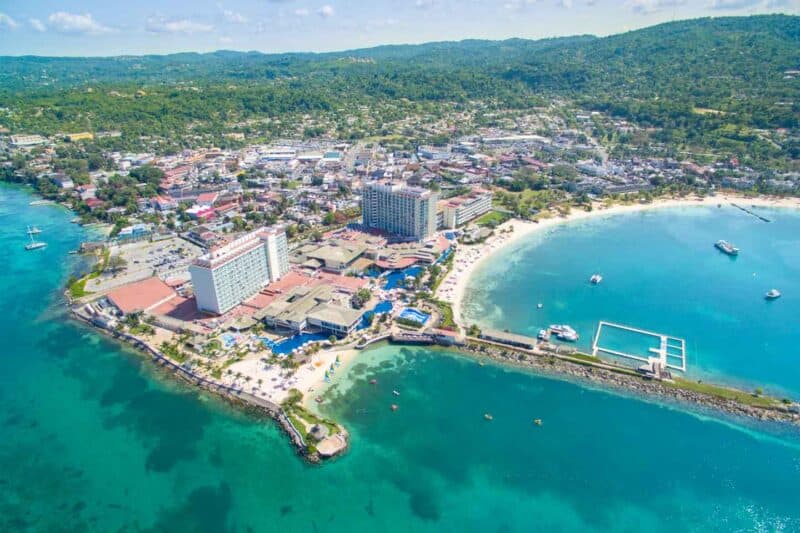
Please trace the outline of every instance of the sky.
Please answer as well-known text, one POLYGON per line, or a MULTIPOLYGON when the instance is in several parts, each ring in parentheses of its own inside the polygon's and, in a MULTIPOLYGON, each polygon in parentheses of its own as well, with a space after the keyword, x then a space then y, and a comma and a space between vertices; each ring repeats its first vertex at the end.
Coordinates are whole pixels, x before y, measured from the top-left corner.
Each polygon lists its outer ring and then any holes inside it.
POLYGON ((235 50, 271 52, 344 50, 379 45, 467 39, 539 38, 580 34, 609 35, 669 21, 699 17, 777 13, 800 14, 800 0, 209 0, 0 0, 0 55, 97 56, 153 54, 193 51, 235 50))

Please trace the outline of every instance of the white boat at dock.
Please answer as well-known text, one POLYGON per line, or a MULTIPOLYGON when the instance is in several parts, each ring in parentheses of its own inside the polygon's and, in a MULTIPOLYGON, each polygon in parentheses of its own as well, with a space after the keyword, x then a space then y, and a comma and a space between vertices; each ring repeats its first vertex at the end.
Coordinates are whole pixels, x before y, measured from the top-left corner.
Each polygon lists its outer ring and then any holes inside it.
POLYGON ((551 333, 555 334, 558 339, 563 341, 574 342, 578 340, 579 336, 577 332, 571 327, 567 325, 552 325, 548 328, 551 333))

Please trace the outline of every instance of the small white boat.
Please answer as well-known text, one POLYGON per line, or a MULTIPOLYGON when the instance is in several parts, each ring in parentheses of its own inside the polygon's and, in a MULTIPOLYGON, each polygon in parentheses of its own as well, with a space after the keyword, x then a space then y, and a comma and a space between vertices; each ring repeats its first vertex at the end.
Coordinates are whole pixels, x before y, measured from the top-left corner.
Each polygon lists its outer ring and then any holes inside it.
POLYGON ((27 233, 30 235, 35 235, 39 234, 43 231, 42 230, 35 226, 31 227, 30 225, 27 229, 27 233))
POLYGON ((765 294, 765 299, 770 300, 774 300, 780 298, 782 295, 780 291, 776 289, 771 289, 770 291, 765 294))
POLYGON ((596 285, 600 284, 601 283, 603 279, 602 275, 595 273, 590 278, 590 283, 596 285))
POLYGON ((537 309, 541 309, 543 308, 543 304, 542 303, 538 303, 537 305, 537 309))

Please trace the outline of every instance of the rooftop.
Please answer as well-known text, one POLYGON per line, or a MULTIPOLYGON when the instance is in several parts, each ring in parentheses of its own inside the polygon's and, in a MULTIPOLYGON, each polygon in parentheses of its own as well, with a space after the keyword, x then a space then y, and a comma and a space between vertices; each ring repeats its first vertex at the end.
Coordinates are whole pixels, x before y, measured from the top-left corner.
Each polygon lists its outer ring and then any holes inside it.
POLYGON ((109 301, 125 314, 149 310, 164 303, 177 295, 166 283, 156 277, 152 277, 141 281, 132 283, 111 291, 106 296, 109 301))

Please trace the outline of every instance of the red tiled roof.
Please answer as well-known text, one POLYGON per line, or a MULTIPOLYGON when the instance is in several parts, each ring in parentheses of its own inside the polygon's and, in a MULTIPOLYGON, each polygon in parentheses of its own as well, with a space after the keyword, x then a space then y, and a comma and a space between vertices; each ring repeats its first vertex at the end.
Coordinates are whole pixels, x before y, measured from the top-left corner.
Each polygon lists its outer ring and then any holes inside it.
POLYGON ((165 283, 155 276, 147 279, 129 284, 107 293, 107 299, 125 314, 142 311, 146 311, 163 303, 176 295, 174 291, 165 283))

